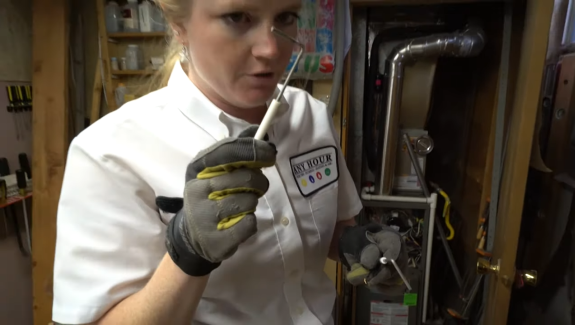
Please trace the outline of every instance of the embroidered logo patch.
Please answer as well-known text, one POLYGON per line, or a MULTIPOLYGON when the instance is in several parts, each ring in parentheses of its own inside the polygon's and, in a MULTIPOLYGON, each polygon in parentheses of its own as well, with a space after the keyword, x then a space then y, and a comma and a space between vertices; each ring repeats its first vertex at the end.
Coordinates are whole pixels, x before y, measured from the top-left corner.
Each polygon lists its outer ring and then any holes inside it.
POLYGON ((296 156, 290 158, 290 163, 293 175, 301 194, 305 197, 309 196, 331 184, 337 181, 339 176, 338 163, 338 157, 336 147, 332 146, 328 146, 310 151, 306 153, 296 156))

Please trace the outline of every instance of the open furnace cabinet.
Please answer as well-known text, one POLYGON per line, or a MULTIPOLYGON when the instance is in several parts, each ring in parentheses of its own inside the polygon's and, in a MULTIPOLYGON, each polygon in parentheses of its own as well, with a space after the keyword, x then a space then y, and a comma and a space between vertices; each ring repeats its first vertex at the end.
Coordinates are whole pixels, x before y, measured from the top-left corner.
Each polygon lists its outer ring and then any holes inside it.
POLYGON ((403 1, 367 1, 352 3, 352 47, 347 59, 344 83, 343 143, 348 165, 365 207, 358 219, 359 223, 377 222, 393 226, 401 232, 408 248, 406 276, 412 288, 410 292, 403 283, 391 288, 352 287, 340 281, 339 294, 343 304, 338 319, 338 324, 377 325, 430 324, 449 320, 455 313, 467 320, 463 323, 505 324, 510 294, 509 280, 515 277, 514 265, 528 163, 552 6, 552 1, 535 0, 510 2, 494 1, 403 1), (502 220, 493 218, 493 225, 485 225, 483 251, 479 254, 478 226, 482 217, 489 213, 489 201, 492 195, 493 179, 501 180, 498 210, 508 215, 502 220), (500 262, 499 274, 494 276, 476 274, 476 265, 481 257, 500 262), (451 201, 449 226, 445 221, 444 199, 436 188, 441 188, 451 201), (429 192, 425 195, 412 161, 417 161, 429 192), (473 301, 467 304, 461 297, 469 298, 474 290, 473 301), (407 142, 411 143, 415 155, 410 157, 407 142), (496 233, 496 229, 505 228, 508 234, 496 233), (494 157, 502 168, 494 168, 494 157))

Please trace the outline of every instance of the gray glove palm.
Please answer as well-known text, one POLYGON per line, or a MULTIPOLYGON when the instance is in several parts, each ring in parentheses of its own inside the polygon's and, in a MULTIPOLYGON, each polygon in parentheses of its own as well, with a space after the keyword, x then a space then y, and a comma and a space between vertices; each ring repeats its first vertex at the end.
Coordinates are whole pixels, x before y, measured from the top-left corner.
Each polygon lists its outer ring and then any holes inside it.
POLYGON ((363 226, 356 226, 346 228, 340 239, 339 251, 341 260, 347 268, 348 272, 346 276, 347 280, 353 285, 365 284, 372 286, 377 285, 394 286, 402 283, 401 278, 390 262, 388 265, 382 265, 379 258, 384 257, 395 260, 405 274, 407 264, 407 255, 404 242, 399 233, 389 227, 373 223, 363 226))
POLYGON ((269 185, 267 178, 262 173, 261 168, 275 165, 276 147, 267 142, 252 139, 258 127, 254 126, 246 130, 237 138, 224 139, 201 151, 188 166, 186 173, 186 182, 182 208, 170 223, 167 239, 168 251, 176 264, 186 273, 197 276, 209 273, 223 261, 233 255, 241 244, 257 232, 255 212, 259 198, 267 192, 269 185))

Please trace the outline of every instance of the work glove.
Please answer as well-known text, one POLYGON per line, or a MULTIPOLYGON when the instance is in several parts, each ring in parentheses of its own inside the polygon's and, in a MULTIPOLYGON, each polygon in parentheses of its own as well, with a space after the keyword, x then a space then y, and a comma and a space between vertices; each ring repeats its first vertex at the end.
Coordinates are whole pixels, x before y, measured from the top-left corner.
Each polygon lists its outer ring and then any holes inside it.
POLYGON ((395 260, 404 275, 407 267, 407 253, 404 242, 400 234, 390 227, 378 224, 372 223, 364 226, 359 226, 347 227, 340 238, 339 245, 339 253, 341 262, 346 266, 348 272, 346 278, 353 285, 359 285, 364 284, 370 286, 394 286, 401 285, 402 281, 401 277, 391 262, 385 264, 381 264, 380 259, 384 257, 395 260))
POLYGON ((268 190, 269 182, 262 172, 261 168, 274 166, 277 152, 273 144, 253 138, 257 130, 257 126, 246 129, 238 138, 228 138, 220 141, 199 153, 188 166, 185 178, 186 182, 183 199, 159 197, 155 201, 161 210, 168 212, 177 211, 176 216, 169 222, 166 240, 167 250, 173 261, 186 273, 193 276, 203 276, 208 274, 220 265, 222 261, 232 256, 241 244, 257 232, 256 218, 254 214, 259 200, 268 190))

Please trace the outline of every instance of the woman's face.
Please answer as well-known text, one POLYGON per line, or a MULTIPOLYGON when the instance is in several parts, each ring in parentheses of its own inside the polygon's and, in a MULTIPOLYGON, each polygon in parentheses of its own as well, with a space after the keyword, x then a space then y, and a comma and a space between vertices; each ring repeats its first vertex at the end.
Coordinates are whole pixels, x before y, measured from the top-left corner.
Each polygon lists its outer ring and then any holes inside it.
POLYGON ((296 39, 298 13, 301 6, 301 0, 192 0, 190 18, 184 25, 182 41, 188 45, 191 66, 190 77, 209 99, 239 108, 248 108, 261 107, 272 95, 288 64, 294 48, 294 43, 277 36, 270 31, 273 25, 296 39))

